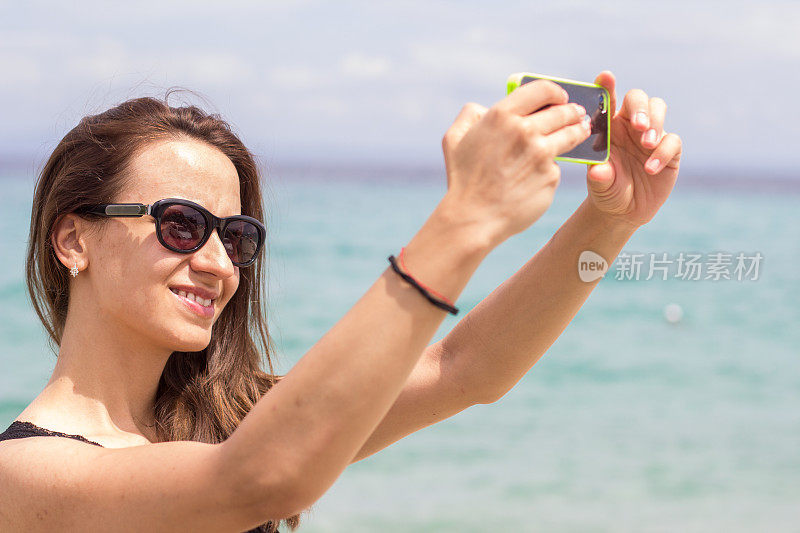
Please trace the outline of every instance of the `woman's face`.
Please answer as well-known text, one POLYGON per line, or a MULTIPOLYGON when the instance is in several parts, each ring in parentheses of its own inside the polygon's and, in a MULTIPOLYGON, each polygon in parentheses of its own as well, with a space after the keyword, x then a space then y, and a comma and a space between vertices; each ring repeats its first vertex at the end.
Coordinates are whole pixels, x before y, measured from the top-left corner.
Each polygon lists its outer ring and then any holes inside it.
MULTIPOLYGON (((200 351, 210 343, 212 326, 237 289, 239 282, 239 268, 232 264, 215 229, 201 249, 189 254, 183 254, 167 250, 157 239, 154 221, 150 215, 137 218, 107 218, 105 227, 91 239, 88 254, 88 264, 94 296, 105 314, 119 324, 125 333, 130 332, 132 339, 146 337, 150 342, 174 351, 200 351), (197 312, 197 303, 193 305, 177 294, 178 289, 190 292, 192 288, 205 291, 206 296, 213 295, 211 317, 197 312)), ((238 174, 232 162, 218 149, 197 140, 169 140, 149 144, 133 158, 128 171, 130 180, 115 202, 151 204, 163 198, 183 198, 198 203, 219 217, 241 214, 238 174)))

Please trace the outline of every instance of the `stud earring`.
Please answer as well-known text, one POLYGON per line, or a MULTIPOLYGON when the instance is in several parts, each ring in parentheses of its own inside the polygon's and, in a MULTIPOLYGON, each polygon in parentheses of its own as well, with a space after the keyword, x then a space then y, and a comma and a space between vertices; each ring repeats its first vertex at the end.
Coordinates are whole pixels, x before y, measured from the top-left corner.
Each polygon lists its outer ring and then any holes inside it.
POLYGON ((77 269, 77 264, 76 261, 74 265, 70 270, 70 274, 71 274, 73 278, 77 276, 79 272, 78 267, 77 269))

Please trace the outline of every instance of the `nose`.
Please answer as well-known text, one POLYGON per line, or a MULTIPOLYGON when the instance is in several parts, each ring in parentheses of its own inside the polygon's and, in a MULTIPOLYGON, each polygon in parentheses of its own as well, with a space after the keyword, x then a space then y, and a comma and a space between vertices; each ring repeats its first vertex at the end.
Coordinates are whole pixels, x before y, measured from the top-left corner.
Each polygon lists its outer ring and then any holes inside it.
POLYGON ((229 257, 221 240, 218 232, 215 228, 205 244, 198 250, 192 254, 191 265, 194 270, 209 272, 221 278, 231 277, 235 272, 235 268, 229 257))

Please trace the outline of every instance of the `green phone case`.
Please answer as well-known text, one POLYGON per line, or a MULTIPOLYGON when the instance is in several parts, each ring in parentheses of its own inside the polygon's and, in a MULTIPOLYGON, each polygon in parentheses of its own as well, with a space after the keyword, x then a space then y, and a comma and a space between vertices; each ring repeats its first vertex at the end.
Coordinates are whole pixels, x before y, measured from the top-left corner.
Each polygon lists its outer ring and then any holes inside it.
MULTIPOLYGON (((594 87, 602 89, 606 97, 606 105, 610 105, 611 100, 608 92, 606 88, 600 85, 568 79, 528 72, 523 72, 510 75, 507 81, 507 95, 520 86, 523 77, 528 76, 552 80, 562 83, 588 87, 594 87)), ((606 151, 606 158, 601 161, 589 160, 570 157, 556 156, 554 160, 577 162, 592 165, 599 164, 607 162, 610 152, 610 125, 611 121, 609 116, 607 123, 608 130, 607 135, 609 145, 606 151)), ((613 113, 613 110, 609 110, 609 114, 613 113)))

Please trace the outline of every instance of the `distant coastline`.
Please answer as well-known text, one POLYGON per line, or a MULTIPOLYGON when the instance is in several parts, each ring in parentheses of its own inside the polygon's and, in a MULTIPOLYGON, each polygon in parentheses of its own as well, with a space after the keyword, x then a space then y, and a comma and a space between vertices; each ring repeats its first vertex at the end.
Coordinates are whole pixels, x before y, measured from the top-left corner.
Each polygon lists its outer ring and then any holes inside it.
MULTIPOLYGON (((268 161, 264 156, 256 156, 265 176, 287 181, 327 181, 332 179, 350 182, 380 182, 395 181, 399 183, 444 183, 445 170, 444 163, 417 163, 386 161, 308 160, 268 161)), ((751 193, 777 193, 800 194, 800 170, 783 167, 736 167, 694 166, 684 161, 676 187, 683 189, 697 189, 724 192, 744 191, 751 193)), ((8 154, 0 154, 0 180, 30 178, 39 171, 45 160, 39 156, 8 154)), ((562 173, 561 187, 570 189, 584 186, 584 165, 561 163, 562 173)))

